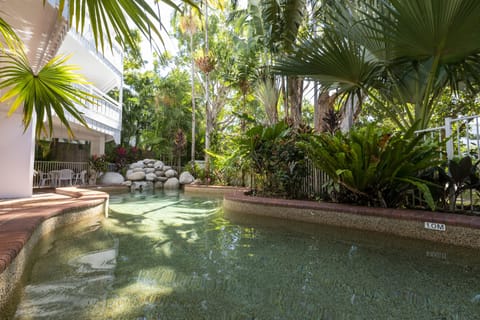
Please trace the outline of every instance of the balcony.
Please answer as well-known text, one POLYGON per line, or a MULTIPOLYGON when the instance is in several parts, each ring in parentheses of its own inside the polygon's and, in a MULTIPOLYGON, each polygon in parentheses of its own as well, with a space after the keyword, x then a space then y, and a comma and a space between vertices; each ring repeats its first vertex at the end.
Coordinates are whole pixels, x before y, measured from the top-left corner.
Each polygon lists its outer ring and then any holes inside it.
MULTIPOLYGON (((71 36, 81 43, 86 48, 96 55, 101 61, 112 69, 118 76, 122 76, 123 64, 123 51, 116 43, 112 43, 112 47, 110 48, 109 44, 105 42, 105 47, 103 53, 100 47, 98 51, 95 45, 95 40, 93 36, 92 30, 90 25, 86 25, 84 31, 82 34, 77 33, 76 31, 72 29, 69 31, 69 35, 71 36)), ((103 36, 106 38, 106 35, 103 36)))
MULTIPOLYGON (((92 86, 77 86, 82 90, 87 92, 92 95, 96 96, 98 98, 89 98, 91 101, 84 101, 85 106, 76 106, 79 112, 81 112, 90 129, 111 137, 117 144, 120 143, 120 139, 122 120, 122 111, 120 103, 107 96, 103 92, 92 86)), ((81 123, 69 114, 66 115, 69 122, 79 126, 72 126, 76 136, 82 137, 81 123)))

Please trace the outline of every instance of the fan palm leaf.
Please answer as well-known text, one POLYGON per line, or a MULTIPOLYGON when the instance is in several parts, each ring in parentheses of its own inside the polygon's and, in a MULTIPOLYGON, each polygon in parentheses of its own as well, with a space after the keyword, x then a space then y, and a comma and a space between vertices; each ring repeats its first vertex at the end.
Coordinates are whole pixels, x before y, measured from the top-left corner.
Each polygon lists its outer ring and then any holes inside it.
POLYGON ((358 1, 347 7, 335 6, 330 10, 323 36, 301 42, 293 55, 278 63, 277 70, 287 74, 304 75, 317 80, 326 88, 351 92, 360 88, 375 100, 380 92, 379 106, 383 102, 386 108, 400 105, 405 111, 389 113, 396 123, 404 122, 398 115, 407 114, 409 126, 416 125, 420 128, 426 128, 435 109, 435 103, 447 85, 458 91, 459 84, 466 84, 467 89, 472 89, 480 83, 480 35, 477 31, 480 27, 480 2, 473 0, 438 1, 434 0, 390 0, 388 1, 358 1), (409 108, 414 109, 414 115, 410 114, 409 108))
POLYGON ((321 38, 313 38, 301 41, 294 55, 288 57, 278 62, 275 67, 275 70, 288 75, 302 75, 312 79, 317 80, 327 89, 339 89, 343 92, 354 91, 363 87, 375 72, 376 68, 376 60, 362 47, 353 41, 341 37, 337 34, 330 33, 321 38))
POLYGON ((0 70, 0 89, 6 89, 5 93, 0 97, 0 102, 11 102, 8 115, 13 114, 23 104, 23 122, 25 129, 31 124, 34 114, 36 114, 35 133, 38 138, 43 132, 52 135, 53 129, 53 116, 56 115, 72 137, 73 134, 67 117, 68 113, 86 127, 87 125, 80 112, 76 109, 75 105, 83 105, 89 101, 90 94, 75 87, 74 84, 86 84, 85 80, 76 72, 77 68, 66 64, 68 57, 57 56, 50 61, 36 73, 31 69, 27 56, 22 52, 4 53, 0 56, 0 62, 3 66, 0 70), (47 121, 47 127, 44 122, 47 121))

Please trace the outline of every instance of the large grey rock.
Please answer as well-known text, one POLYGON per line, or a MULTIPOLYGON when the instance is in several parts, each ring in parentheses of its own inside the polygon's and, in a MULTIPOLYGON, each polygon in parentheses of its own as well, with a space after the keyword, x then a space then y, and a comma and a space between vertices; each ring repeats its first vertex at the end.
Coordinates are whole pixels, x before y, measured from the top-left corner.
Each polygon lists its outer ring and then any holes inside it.
POLYGON ((146 180, 149 181, 156 181, 157 177, 155 174, 156 173, 147 173, 145 177, 146 180))
POLYGON ((121 184, 124 182, 124 178, 120 173, 114 172, 106 172, 106 173, 102 175, 99 179, 99 183, 104 185, 108 185, 121 184))
POLYGON ((145 169, 143 168, 135 168, 131 169, 133 172, 144 172, 145 169))
POLYGON ((144 170, 146 174, 153 173, 155 172, 155 170, 152 166, 152 168, 148 167, 149 168, 145 168, 144 170))
POLYGON ((141 161, 138 162, 130 164, 130 169, 140 168, 144 168, 145 166, 143 162, 141 161))
POLYGON ((165 176, 164 171, 158 170, 154 172, 156 173, 155 174, 160 177, 163 176, 165 176))
POLYGON ((164 163, 161 161, 156 161, 154 164, 154 168, 157 169, 162 170, 164 166, 164 163))
POLYGON ((137 181, 144 180, 146 175, 143 171, 139 172, 134 172, 131 174, 127 176, 127 180, 137 181))
POLYGON ((140 190, 138 191, 152 190, 153 188, 153 183, 149 181, 134 181, 131 186, 131 191, 140 190))
POLYGON ((176 177, 177 176, 177 172, 175 170, 171 169, 170 169, 166 171, 165 172, 165 176, 168 178, 176 177))
POLYGON ((170 166, 164 166, 163 169, 165 171, 172 169, 172 167, 170 166))
POLYGON ((132 181, 129 180, 125 181, 121 184, 126 186, 129 187, 132 185, 132 181))
POLYGON ((155 189, 163 189, 163 183, 159 181, 156 181, 154 185, 155 189))
POLYGON ((143 162, 145 165, 149 165, 149 164, 153 165, 154 164, 156 160, 152 159, 144 159, 143 162))
POLYGON ((165 182, 170 178, 168 178, 164 176, 160 176, 162 177, 157 177, 157 181, 164 182, 165 182))
POLYGON ((176 178, 170 178, 163 184, 164 189, 174 190, 172 189, 179 189, 180 185, 179 180, 176 178))
POLYGON ((194 177, 187 171, 180 173, 179 182, 181 184, 190 184, 194 181, 194 177))

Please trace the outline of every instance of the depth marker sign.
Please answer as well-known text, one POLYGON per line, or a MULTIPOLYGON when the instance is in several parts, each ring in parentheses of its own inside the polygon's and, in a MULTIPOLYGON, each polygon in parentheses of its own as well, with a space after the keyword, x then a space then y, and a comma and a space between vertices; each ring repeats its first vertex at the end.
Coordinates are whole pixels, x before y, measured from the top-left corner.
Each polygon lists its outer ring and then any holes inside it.
POLYGON ((446 226, 445 224, 430 222, 424 222, 424 228, 426 229, 438 231, 446 231, 446 226))

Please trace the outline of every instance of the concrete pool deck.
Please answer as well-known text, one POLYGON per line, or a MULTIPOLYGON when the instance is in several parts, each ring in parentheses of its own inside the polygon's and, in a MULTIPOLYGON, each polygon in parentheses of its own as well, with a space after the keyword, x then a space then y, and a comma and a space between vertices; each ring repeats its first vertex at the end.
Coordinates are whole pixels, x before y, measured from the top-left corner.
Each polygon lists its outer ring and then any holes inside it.
POLYGON ((98 220, 107 215, 109 195, 107 193, 94 190, 72 188, 43 189, 36 191, 31 198, 17 199, 0 199, 0 310, 9 300, 20 282, 28 263, 28 259, 33 249, 41 238, 58 228, 84 221, 94 219, 98 220))

